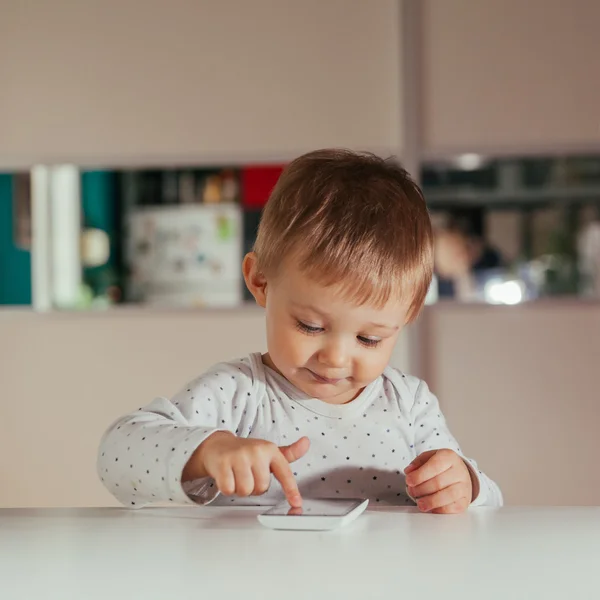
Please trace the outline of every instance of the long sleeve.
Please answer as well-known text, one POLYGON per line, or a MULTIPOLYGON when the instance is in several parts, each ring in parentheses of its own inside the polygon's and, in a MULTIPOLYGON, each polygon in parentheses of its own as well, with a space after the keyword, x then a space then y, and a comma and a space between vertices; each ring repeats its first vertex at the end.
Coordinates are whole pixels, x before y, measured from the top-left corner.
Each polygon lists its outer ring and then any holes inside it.
POLYGON ((210 478, 181 485, 181 475, 184 467, 196 448, 215 431, 226 430, 242 436, 250 435, 256 412, 256 387, 248 362, 241 362, 218 365, 186 386, 173 399, 157 398, 147 406, 121 418, 111 425, 103 437, 99 448, 97 464, 98 473, 105 487, 124 505, 135 508, 156 502, 175 502, 180 503, 209 502, 218 494, 210 478))
POLYGON ((503 502, 501 491, 497 484, 480 470, 476 462, 472 459, 464 456, 458 443, 450 431, 440 408, 438 400, 424 381, 416 380, 418 384, 414 398, 414 402, 411 412, 411 419, 415 437, 415 450, 417 454, 430 450, 446 448, 456 451, 463 459, 474 477, 479 481, 479 493, 472 503, 473 506, 502 506, 503 502))

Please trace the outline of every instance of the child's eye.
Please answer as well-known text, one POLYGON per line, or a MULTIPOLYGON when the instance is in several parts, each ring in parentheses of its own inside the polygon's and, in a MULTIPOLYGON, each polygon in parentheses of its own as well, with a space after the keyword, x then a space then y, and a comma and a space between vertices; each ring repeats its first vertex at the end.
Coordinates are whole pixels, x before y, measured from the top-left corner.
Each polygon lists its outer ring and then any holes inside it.
POLYGON ((381 343, 381 339, 377 339, 369 338, 362 336, 357 336, 359 343, 367 347, 372 348, 376 347, 381 343))
POLYGON ((310 335, 314 335, 322 332, 325 330, 322 328, 309 325, 303 322, 298 320, 297 323, 297 329, 305 333, 310 335))

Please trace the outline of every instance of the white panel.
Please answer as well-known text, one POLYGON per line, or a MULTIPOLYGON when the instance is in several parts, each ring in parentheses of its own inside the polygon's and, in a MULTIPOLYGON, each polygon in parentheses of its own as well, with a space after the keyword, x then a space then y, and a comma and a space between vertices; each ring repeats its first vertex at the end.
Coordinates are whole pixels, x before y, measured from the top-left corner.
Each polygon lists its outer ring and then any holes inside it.
POLYGON ((31 195, 32 217, 31 256, 32 306, 37 311, 47 311, 52 309, 52 288, 51 267, 52 245, 50 205, 50 168, 39 164, 31 170, 31 195))
POLYGON ((352 3, 345 0, 160 0, 45 0, 3 0, 0 29, 0 166, 55 161, 91 164, 284 159, 307 150, 331 145, 371 149, 380 153, 397 152, 400 147, 400 18, 397 0, 352 3))
POLYGON ((424 62, 423 83, 424 105, 424 145, 430 155, 469 151, 515 152, 600 147, 600 80, 598 76, 600 51, 600 2, 593 0, 423 0, 424 62))
POLYGON ((81 291, 82 274, 81 257, 81 218, 80 173, 76 167, 69 165, 61 165, 50 169, 50 180, 51 250, 51 272, 53 288, 52 293, 55 307, 67 309, 76 307, 81 291))

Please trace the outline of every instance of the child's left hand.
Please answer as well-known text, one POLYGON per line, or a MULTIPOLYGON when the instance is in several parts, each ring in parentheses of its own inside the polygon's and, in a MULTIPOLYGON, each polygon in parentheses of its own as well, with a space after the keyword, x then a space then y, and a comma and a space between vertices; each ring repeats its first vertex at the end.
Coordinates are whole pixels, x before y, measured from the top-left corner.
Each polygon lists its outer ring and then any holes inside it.
POLYGON ((446 449, 426 451, 420 455, 405 469, 407 489, 409 493, 417 502, 419 510, 439 514, 452 514, 464 512, 470 504, 473 498, 473 483, 470 472, 462 458, 452 450, 446 449))

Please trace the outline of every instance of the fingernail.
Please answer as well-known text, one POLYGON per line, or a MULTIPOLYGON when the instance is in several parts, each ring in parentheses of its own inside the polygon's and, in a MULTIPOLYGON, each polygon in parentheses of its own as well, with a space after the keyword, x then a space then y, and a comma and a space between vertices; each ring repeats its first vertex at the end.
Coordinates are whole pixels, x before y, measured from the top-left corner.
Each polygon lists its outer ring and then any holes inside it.
POLYGON ((289 500, 290 505, 295 508, 298 508, 302 506, 302 499, 300 495, 294 495, 296 496, 292 496, 289 500))

